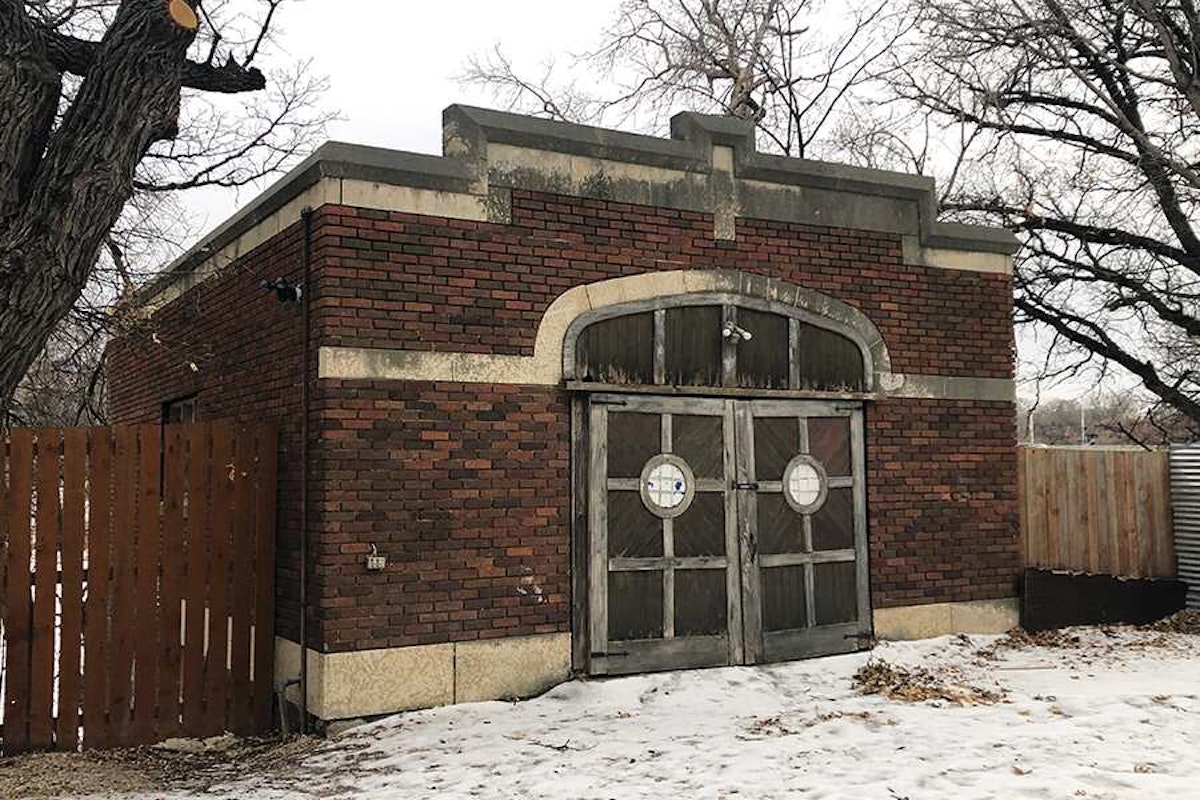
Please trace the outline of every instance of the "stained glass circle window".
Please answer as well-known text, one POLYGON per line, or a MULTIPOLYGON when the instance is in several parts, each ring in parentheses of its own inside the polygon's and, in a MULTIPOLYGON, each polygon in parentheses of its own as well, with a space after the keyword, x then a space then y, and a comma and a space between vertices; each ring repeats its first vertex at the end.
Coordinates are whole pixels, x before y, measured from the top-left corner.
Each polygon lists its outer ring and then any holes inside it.
POLYGON ((686 511, 694 496, 695 488, 695 480, 692 471, 686 462, 677 456, 669 454, 659 454, 649 460, 642 471, 640 491, 643 502, 651 512, 661 517, 675 517, 686 511))
POLYGON ((783 488, 786 500, 793 509, 802 513, 812 513, 819 509, 826 499, 828 490, 826 473, 819 462, 807 455, 801 454, 792 459, 787 466, 784 473, 783 488))

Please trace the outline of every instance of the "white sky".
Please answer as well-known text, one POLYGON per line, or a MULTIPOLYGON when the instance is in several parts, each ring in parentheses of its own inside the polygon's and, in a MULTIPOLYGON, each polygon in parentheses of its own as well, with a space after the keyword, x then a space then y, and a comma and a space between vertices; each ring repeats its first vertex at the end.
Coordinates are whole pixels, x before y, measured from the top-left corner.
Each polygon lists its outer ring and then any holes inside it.
MULTIPOLYGON (((568 2, 550 0, 425 2, 370 0, 301 0, 283 6, 278 42, 287 55, 296 60, 313 59, 313 73, 326 76, 331 84, 325 104, 344 118, 330 128, 329 139, 435 154, 441 154, 441 111, 453 103, 495 106, 488 92, 456 82, 471 55, 486 52, 499 43, 515 62, 536 69, 549 54, 565 49, 574 52, 586 49, 609 19, 619 0, 568 2)), ((211 230, 256 196, 263 186, 235 192, 211 191, 188 199, 193 220, 202 233, 211 230)))

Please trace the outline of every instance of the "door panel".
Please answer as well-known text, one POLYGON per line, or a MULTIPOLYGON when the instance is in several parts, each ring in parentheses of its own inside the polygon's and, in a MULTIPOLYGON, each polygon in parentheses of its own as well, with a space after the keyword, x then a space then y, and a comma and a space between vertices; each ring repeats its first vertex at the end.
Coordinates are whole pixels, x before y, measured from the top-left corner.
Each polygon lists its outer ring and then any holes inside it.
POLYGON ((603 395, 594 397, 588 414, 590 446, 588 470, 590 672, 604 674, 780 660, 859 649, 859 635, 869 631, 861 411, 855 407, 804 401, 759 401, 603 395))
POLYGON ((601 396, 594 398, 589 416, 592 439, 589 468, 591 643, 590 670, 598 675, 739 663, 742 657, 740 572, 737 563, 735 491, 725 476, 731 473, 733 437, 731 406, 725 401, 713 400, 601 396))
POLYGON ((860 410, 835 404, 797 401, 752 401, 737 404, 738 508, 754 508, 754 513, 740 514, 740 538, 750 557, 743 557, 744 608, 749 610, 751 603, 761 607, 760 619, 745 618, 746 651, 757 661, 777 661, 823 653, 851 652, 860 648, 861 635, 870 631, 865 525, 865 478, 863 474, 862 420, 860 410))

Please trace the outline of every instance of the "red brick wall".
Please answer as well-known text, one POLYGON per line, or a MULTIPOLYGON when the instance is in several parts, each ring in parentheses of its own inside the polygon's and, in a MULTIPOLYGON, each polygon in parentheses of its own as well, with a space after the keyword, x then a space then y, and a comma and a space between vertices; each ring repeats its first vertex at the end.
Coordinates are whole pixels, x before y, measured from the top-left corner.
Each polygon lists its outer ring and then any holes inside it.
POLYGON ((324 381, 321 404, 321 444, 315 489, 323 505, 315 566, 322 588, 317 604, 324 642, 329 650, 362 649, 565 631, 569 629, 569 412, 565 398, 554 388, 429 383, 324 381), (370 573, 362 567, 371 542, 390 558, 387 573, 370 573))
POLYGON ((323 261, 320 280, 322 345, 531 354, 540 317, 556 296, 576 285, 654 270, 687 269, 736 269, 775 277, 832 295, 860 309, 877 324, 888 345, 896 373, 1012 378, 1011 279, 1003 275, 903 265, 899 236, 739 219, 736 242, 714 240, 712 216, 623 204, 513 192, 513 225, 491 225, 325 205, 318 214, 321 230, 315 246, 323 261))
POLYGON ((160 423, 163 402, 197 393, 201 421, 277 422, 280 429, 277 600, 278 634, 298 639, 298 592, 300 393, 302 334, 300 310, 296 304, 279 304, 274 295, 259 288, 260 280, 284 277, 294 282, 301 280, 303 231, 298 223, 162 310, 136 332, 113 341, 108 348, 109 406, 111 420, 116 424, 160 423))
MULTIPOLYGON (((1000 378, 1012 377, 1011 281, 1005 276, 902 265, 898 236, 739 219, 736 242, 715 241, 711 216, 514 191, 512 226, 326 206, 315 214, 313 344, 530 355, 541 315, 552 300, 573 285, 660 269, 736 269, 773 276, 833 295, 863 310, 881 329, 897 372, 1000 378)), ((569 416, 565 397, 550 387, 321 381, 314 394, 313 646, 331 651, 568 630, 569 416), (386 573, 367 573, 362 562, 373 542, 391 561, 386 573)), ((866 411, 873 598, 877 607, 1010 596, 1019 566, 1016 538, 1014 410, 1010 404, 887 399, 866 411)), ((298 277, 300 236, 297 225, 155 317, 161 346, 142 336, 113 345, 112 406, 118 421, 156 420, 162 401, 199 389, 204 417, 273 418, 284 425, 281 489, 281 634, 295 639, 295 475, 298 440, 299 325, 294 307, 282 307, 256 287, 261 277, 298 277)))
POLYGON ((866 413, 866 439, 868 478, 868 512, 873 602, 879 607, 1011 597, 1016 594, 1015 579, 1022 565, 1018 544, 1017 455, 1013 405, 1007 403, 948 400, 890 399, 869 404, 866 413))

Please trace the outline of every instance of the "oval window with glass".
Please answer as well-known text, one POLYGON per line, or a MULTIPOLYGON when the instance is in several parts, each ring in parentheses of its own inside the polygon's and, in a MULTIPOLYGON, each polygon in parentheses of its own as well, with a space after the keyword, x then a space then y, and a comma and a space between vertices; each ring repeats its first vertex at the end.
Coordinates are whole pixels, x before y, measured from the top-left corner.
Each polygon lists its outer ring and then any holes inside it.
POLYGON ((642 471, 640 482, 640 491, 643 503, 653 513, 662 518, 672 518, 683 514, 691 504, 695 493, 695 478, 688 464, 679 457, 669 454, 659 454, 648 461, 642 471))
POLYGON ((828 481, 826 473, 821 464, 810 456, 803 454, 792 459, 785 469, 783 479, 783 491, 788 504, 795 510, 801 513, 810 514, 820 509, 828 495, 828 481))

